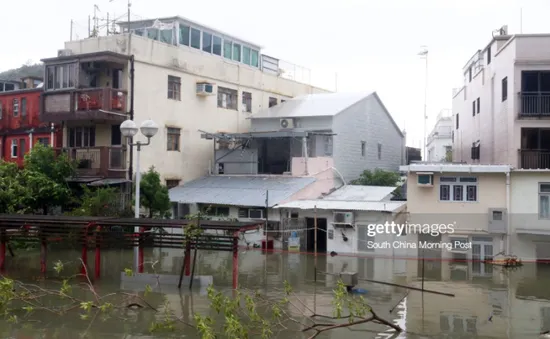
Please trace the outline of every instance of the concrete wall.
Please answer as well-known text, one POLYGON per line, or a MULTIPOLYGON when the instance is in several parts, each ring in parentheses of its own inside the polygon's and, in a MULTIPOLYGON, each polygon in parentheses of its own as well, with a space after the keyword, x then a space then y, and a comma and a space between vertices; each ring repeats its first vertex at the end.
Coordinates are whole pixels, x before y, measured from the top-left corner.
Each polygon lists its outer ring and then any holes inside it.
POLYGON ((473 142, 480 140, 480 163, 487 164, 509 164, 513 166, 518 166, 518 151, 521 147, 521 128, 529 127, 550 128, 550 120, 519 120, 518 94, 521 90, 521 72, 527 70, 550 70, 550 60, 546 53, 548 42, 550 42, 550 35, 536 37, 532 36, 518 36, 505 43, 501 41, 495 42, 491 45, 492 55, 492 62, 488 65, 486 54, 484 52, 483 69, 469 82, 466 73, 464 87, 453 96, 453 128, 454 132, 453 153, 453 160, 472 163, 470 149, 473 142), (479 114, 472 116, 472 101, 480 98, 481 109, 479 114), (502 101, 502 80, 507 77, 508 89, 507 100, 502 101), (456 117, 459 113, 459 129, 456 128, 456 117))
POLYGON ((208 172, 209 164, 213 157, 212 141, 201 139, 199 129, 211 132, 221 131, 232 132, 244 132, 250 130, 249 116, 268 106, 269 97, 274 97, 280 100, 300 95, 327 92, 321 89, 265 73, 256 68, 226 60, 220 57, 184 46, 180 47, 133 35, 130 42, 126 34, 112 36, 93 38, 65 43, 65 49, 71 49, 75 54, 102 51, 112 51, 124 54, 133 54, 135 58, 135 120, 138 124, 147 119, 152 119, 159 124, 159 132, 141 152, 141 169, 155 165, 163 178, 181 179, 182 183, 203 176, 208 172), (217 107, 217 95, 202 97, 196 95, 196 85, 197 81, 206 81, 215 84, 213 93, 217 93, 217 86, 238 90, 238 110, 232 110, 217 107), (167 151, 167 127, 176 127, 181 129, 181 151, 167 151), (169 75, 181 78, 181 100, 167 99, 167 79, 169 75), (252 93, 252 113, 244 112, 241 97, 243 91, 252 93))
POLYGON ((404 138, 398 129, 393 123, 381 103, 375 96, 371 95, 334 117, 332 130, 335 134, 333 144, 333 155, 336 167, 348 181, 358 178, 363 171, 368 169, 373 170, 377 168, 387 170, 397 171, 400 165, 404 164, 404 138), (364 157, 361 153, 361 142, 366 142, 366 150, 364 157), (378 144, 382 145, 380 159, 378 155, 378 144))

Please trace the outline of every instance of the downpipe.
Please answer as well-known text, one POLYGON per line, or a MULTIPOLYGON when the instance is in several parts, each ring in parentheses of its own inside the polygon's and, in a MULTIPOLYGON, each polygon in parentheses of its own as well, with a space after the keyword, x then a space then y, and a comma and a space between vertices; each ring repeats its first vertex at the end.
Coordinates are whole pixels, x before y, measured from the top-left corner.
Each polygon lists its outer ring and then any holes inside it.
POLYGON ((506 240, 507 238, 506 245, 506 253, 507 255, 511 255, 511 194, 510 175, 510 171, 509 169, 506 173, 506 209, 507 213, 506 214, 507 233, 506 240))

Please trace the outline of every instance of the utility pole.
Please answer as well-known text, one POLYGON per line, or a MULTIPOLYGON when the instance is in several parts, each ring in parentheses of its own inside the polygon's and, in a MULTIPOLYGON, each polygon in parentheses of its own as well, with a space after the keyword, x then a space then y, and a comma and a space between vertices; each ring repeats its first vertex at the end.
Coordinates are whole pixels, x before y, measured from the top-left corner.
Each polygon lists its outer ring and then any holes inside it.
POLYGON ((74 40, 73 39, 73 21, 71 18, 70 25, 70 41, 74 40))
POLYGON ((425 161, 427 160, 426 147, 427 120, 427 104, 428 82, 428 50, 426 46, 421 46, 422 50, 417 54, 421 56, 421 57, 425 59, 425 77, 424 100, 424 115, 423 144, 423 159, 421 160, 425 161))

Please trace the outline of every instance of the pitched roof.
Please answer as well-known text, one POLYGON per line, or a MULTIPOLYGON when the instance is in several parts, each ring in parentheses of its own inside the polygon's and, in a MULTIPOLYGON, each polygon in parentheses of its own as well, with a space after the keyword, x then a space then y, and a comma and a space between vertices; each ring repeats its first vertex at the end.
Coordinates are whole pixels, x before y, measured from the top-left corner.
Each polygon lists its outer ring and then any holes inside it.
POLYGON ((406 206, 406 201, 348 201, 334 200, 320 199, 318 200, 299 200, 291 201, 275 207, 275 208, 309 210, 317 209, 322 210, 349 211, 367 211, 390 212, 398 212, 406 206))
POLYGON ((173 188, 169 190, 169 194, 171 202, 188 203, 195 203, 225 205, 236 206, 253 206, 262 207, 266 205, 266 192, 268 195, 268 206, 271 207, 290 197, 310 184, 316 181, 316 178, 312 177, 272 176, 250 175, 216 175, 203 177, 173 188))
POLYGON ((334 116, 360 101, 370 96, 373 92, 365 93, 324 93, 299 96, 288 100, 283 103, 274 106, 263 110, 251 116, 250 118, 289 118, 321 116, 334 116))
POLYGON ((323 199, 328 200, 351 201, 381 201, 388 197, 397 187, 375 186, 351 185, 347 185, 342 187, 328 195, 323 199))

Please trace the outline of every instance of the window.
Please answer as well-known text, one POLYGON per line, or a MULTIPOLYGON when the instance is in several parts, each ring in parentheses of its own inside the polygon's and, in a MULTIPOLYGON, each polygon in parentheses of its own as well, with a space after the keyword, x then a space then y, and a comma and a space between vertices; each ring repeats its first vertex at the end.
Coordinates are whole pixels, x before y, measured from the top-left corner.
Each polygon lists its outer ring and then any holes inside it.
POLYGON ((69 147, 95 147, 95 127, 74 127, 69 129, 69 139, 68 141, 69 147))
POLYGON ((159 36, 159 29, 153 28, 148 28, 147 31, 147 37, 154 40, 158 40, 159 36))
POLYGON ((251 113, 252 111, 252 94, 249 92, 242 92, 242 97, 243 111, 246 112, 251 113))
POLYGON ((2 115, 3 111, 2 102, 0 102, 0 121, 2 119, 2 115))
POLYGON ((160 42, 171 44, 175 44, 174 40, 173 39, 173 30, 171 29, 161 29, 160 31, 159 29, 160 42))
POLYGON ((199 49, 201 48, 201 31, 197 29, 193 28, 191 28, 190 37, 190 45, 192 48, 199 49))
POLYGON ((218 36, 213 36, 213 49, 212 53, 216 55, 221 56, 222 50, 222 38, 218 36))
POLYGON ((550 219, 550 183, 540 183, 539 186, 539 218, 542 219, 550 219))
POLYGON ((501 82, 502 91, 501 96, 502 94, 502 102, 506 101, 507 99, 508 90, 507 81, 507 77, 504 77, 501 82))
POLYGON ((251 49, 248 47, 244 47, 243 45, 243 53, 242 62, 245 64, 250 65, 251 61, 251 49))
POLYGON ((324 152, 325 156, 332 156, 333 152, 333 136, 325 136, 324 139, 324 152))
POLYGON ((181 79, 180 77, 170 76, 169 74, 168 79, 168 91, 167 98, 170 99, 177 100, 181 100, 181 79))
POLYGON ((49 146, 50 144, 49 138, 38 138, 36 144, 40 144, 44 146, 49 146))
POLYGON ((212 34, 206 32, 202 32, 202 50, 205 52, 212 53, 212 34))
POLYGON ((76 83, 77 71, 78 64, 74 63, 67 64, 52 66, 47 66, 46 71, 46 90, 53 90, 70 88, 74 88, 76 83))
POLYGON ((273 107, 273 106, 277 105, 278 101, 277 103, 277 98, 269 97, 269 107, 273 107))
POLYGON ((180 138, 181 132, 180 128, 167 128, 167 151, 180 151, 180 138))
POLYGON ((368 236, 368 225, 357 225, 357 250, 360 252, 371 252, 375 251, 374 246, 368 246, 370 242, 374 242, 376 237, 372 236, 368 236))
POLYGON ((19 139, 19 157, 23 159, 26 151, 26 140, 24 139, 19 139))
POLYGON ((12 139, 11 144, 11 158, 17 158, 18 156, 18 140, 16 139, 12 139))
POLYGON ((19 115, 19 99, 13 99, 13 105, 12 103, 13 109, 13 116, 16 117, 19 115))
POLYGON ((472 146, 471 151, 471 159, 474 160, 480 160, 480 144, 476 145, 478 146, 472 146))
POLYGON ((476 114, 476 101, 474 101, 476 100, 472 101, 472 116, 475 116, 476 114))
POLYGON ((182 45, 189 46, 190 44, 190 28, 189 26, 185 26, 180 24, 180 29, 179 27, 180 32, 179 39, 179 43, 182 45))
POLYGON ((259 67, 259 52, 255 50, 251 50, 251 60, 250 65, 254 67, 259 67))
POLYGON ((218 107, 228 109, 237 110, 238 92, 237 90, 222 87, 218 87, 218 107))
POLYGON ((361 141, 361 156, 364 156, 362 157, 366 156, 366 143, 365 141, 361 141))
POLYGON ((238 215, 239 218, 250 219, 264 219, 264 209, 254 208, 239 208, 238 215))
POLYGON ((179 186, 180 180, 176 179, 167 179, 166 181, 166 185, 168 189, 170 189, 179 186))
POLYGON ((27 100, 26 98, 22 98, 21 101, 21 116, 23 116, 23 117, 27 115, 27 100))
POLYGON ((224 40, 224 58, 231 59, 232 59, 232 42, 227 40, 224 40))
POLYGON ((381 160, 382 154, 382 144, 380 143, 378 143, 378 160, 381 160))
POLYGON ((241 45, 239 44, 233 43, 233 49, 232 60, 241 62, 241 45))
POLYGON ((230 210, 229 207, 202 205, 201 203, 200 209, 202 212, 209 216, 228 217, 230 213, 229 214, 230 210))
POLYGON ((471 66, 468 70, 469 83, 470 82, 472 81, 472 69, 471 66))
POLYGON ((491 51, 491 47, 489 46, 487 50, 487 64, 488 66, 491 62, 491 56, 492 58, 491 51))
POLYGON ((480 112, 480 99, 479 96, 476 100, 477 112, 478 115, 480 112))
POLYGON ((459 113, 457 113, 456 116, 456 129, 459 129, 459 113))
POLYGON ((478 182, 476 177, 440 177, 439 191, 440 197, 440 201, 444 201, 461 202, 477 202, 477 188, 478 188, 477 184, 478 182))

